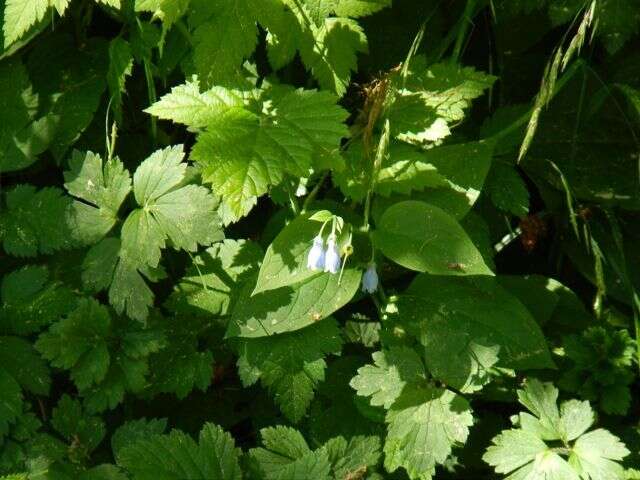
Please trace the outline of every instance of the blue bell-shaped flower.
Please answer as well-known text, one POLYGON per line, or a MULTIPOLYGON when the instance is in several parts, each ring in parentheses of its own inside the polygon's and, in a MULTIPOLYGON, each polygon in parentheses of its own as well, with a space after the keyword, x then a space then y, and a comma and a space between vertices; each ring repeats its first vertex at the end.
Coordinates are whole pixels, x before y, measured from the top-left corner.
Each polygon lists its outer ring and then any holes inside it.
POLYGON ((320 270, 324 267, 325 263, 324 241, 322 237, 319 235, 313 239, 313 245, 308 254, 307 261, 307 267, 311 270, 315 271, 320 270))
POLYGON ((362 292, 372 294, 377 290, 379 281, 375 263, 371 262, 368 266, 362 277, 362 292))
POLYGON ((334 274, 338 273, 340 269, 341 263, 340 253, 336 244, 336 238, 334 234, 331 234, 328 239, 327 244, 327 249, 325 254, 324 265, 324 271, 334 274))

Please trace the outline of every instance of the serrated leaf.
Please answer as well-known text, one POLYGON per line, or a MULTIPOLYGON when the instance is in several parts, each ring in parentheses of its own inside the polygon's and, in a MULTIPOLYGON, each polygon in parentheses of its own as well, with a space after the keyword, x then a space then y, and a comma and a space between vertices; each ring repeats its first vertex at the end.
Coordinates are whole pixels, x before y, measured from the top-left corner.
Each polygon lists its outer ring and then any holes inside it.
POLYGON ((359 17, 373 14, 380 10, 390 7, 392 3, 392 0, 337 0, 335 8, 335 11, 338 16, 354 17, 359 17))
POLYGON ((120 454, 119 464, 133 475, 137 480, 170 480, 178 478, 197 480, 208 480, 212 479, 227 480, 238 480, 242 478, 238 461, 240 451, 235 447, 233 438, 219 427, 210 423, 206 423, 200 432, 198 443, 182 432, 175 430, 165 435, 154 435, 123 447, 120 454), (162 455, 158 456, 157 451, 162 451, 162 455))
POLYGON ((74 308, 76 301, 76 295, 68 288, 63 286, 61 282, 49 279, 49 270, 43 266, 27 266, 3 276, 1 290, 2 307, 0 309, 0 332, 6 334, 25 335, 37 332, 74 308))
POLYGON ((326 367, 325 356, 341 352, 342 342, 339 329, 334 319, 328 319, 303 329, 288 333, 267 337, 243 340, 240 345, 238 362, 239 374, 244 385, 248 386, 259 380, 275 396, 275 402, 291 422, 298 422, 306 412, 313 397, 318 384, 324 380, 326 367))
POLYGON ((39 253, 50 254, 58 250, 71 248, 73 244, 67 222, 68 210, 72 201, 65 197, 60 189, 53 187, 47 187, 37 191, 34 186, 22 184, 15 187, 6 194, 7 211, 0 218, 4 250, 11 255, 22 257, 30 257, 35 256, 39 253))
POLYGON ((492 166, 486 181, 485 190, 491 199, 492 203, 499 209, 522 218, 528 214, 529 210, 529 193, 526 185, 524 181, 519 175, 515 167, 499 162, 495 162, 492 166))
POLYGON ((106 433, 105 423, 100 417, 88 415, 83 410, 79 401, 70 397, 65 394, 61 398, 52 413, 51 423, 58 432, 70 443, 75 443, 77 448, 82 448, 86 454, 92 452, 102 441, 106 433))
POLYGON ((391 473, 401 467, 405 468, 411 479, 430 479, 435 472, 435 466, 444 463, 455 445, 465 443, 473 420, 468 403, 464 398, 450 391, 427 386, 412 386, 405 390, 387 413, 386 421, 389 425, 384 447, 385 457, 385 468, 391 473))
POLYGON ((235 336, 253 338, 298 330, 327 317, 350 301, 355 294, 360 284, 361 272, 353 268, 345 268, 341 281, 338 274, 313 277, 293 285, 251 295, 253 286, 249 284, 244 290, 233 311, 226 335, 231 338, 235 336))
POLYGON ((425 373, 422 361, 415 351, 407 347, 392 347, 388 350, 373 353, 374 365, 367 365, 358 369, 358 375, 351 380, 350 386, 355 389, 358 395, 371 397, 370 401, 371 405, 383 407, 388 410, 401 395, 404 388, 407 384, 425 379, 425 373))
POLYGON ((0 389, 2 392, 2 402, 0 402, 0 439, 4 437, 9 431, 9 427, 21 413, 23 400, 21 387, 14 378, 7 372, 0 367, 0 389))
POLYGON ((7 0, 4 9, 4 14, 3 29, 5 40, 5 47, 16 41, 35 24, 43 19, 50 6, 50 0, 7 0))
POLYGON ((376 244, 388 258, 409 269, 441 275, 494 275, 484 262, 482 256, 457 221, 443 210, 423 202, 405 201, 396 204, 387 209, 377 223, 377 228, 374 234, 374 240, 376 244), (452 268, 451 265, 459 265, 459 268, 452 268))
POLYGON ((145 440, 154 435, 164 434, 167 424, 166 419, 149 419, 142 418, 135 420, 129 421, 120 426, 114 433, 111 438, 111 445, 116 462, 120 463, 121 452, 129 445, 135 444, 138 440, 145 440))
POLYGON ((109 43, 109 68, 107 74, 107 81, 111 97, 112 105, 116 113, 117 118, 121 118, 122 114, 122 95, 125 90, 126 79, 131 75, 133 67, 133 56, 129 42, 120 37, 117 37, 109 43))
POLYGON ((346 112, 335 104, 337 98, 326 92, 321 92, 275 87, 268 91, 270 97, 263 100, 269 104, 270 113, 258 115, 246 109, 235 108, 222 111, 210 121, 205 132, 199 136, 190 156, 200 164, 204 181, 212 183, 215 192, 221 195, 233 218, 237 219, 247 214, 255 204, 258 197, 267 192, 269 186, 279 184, 287 173, 296 176, 307 176, 315 159, 320 156, 332 155, 338 152, 340 140, 347 132, 343 122, 346 118, 346 112))
POLYGON ((94 383, 98 383, 102 381, 107 373, 110 363, 110 358, 107 340, 111 320, 107 309, 94 300, 83 299, 78 302, 78 308, 68 316, 52 326, 48 332, 41 334, 36 344, 36 348, 56 367, 71 370, 71 377, 80 390, 85 389, 94 383))
POLYGON ((363 475, 376 466, 380 459, 381 455, 381 448, 380 439, 375 436, 355 436, 348 441, 343 437, 337 437, 328 441, 322 448, 327 451, 332 465, 333 476, 338 479, 352 478, 356 478, 359 474, 363 475))
POLYGON ((625 470, 619 462, 630 453, 620 439, 604 429, 598 429, 583 435, 578 439, 573 447, 572 452, 569 458, 569 462, 576 471, 584 478, 596 479, 617 478, 622 478, 625 470))

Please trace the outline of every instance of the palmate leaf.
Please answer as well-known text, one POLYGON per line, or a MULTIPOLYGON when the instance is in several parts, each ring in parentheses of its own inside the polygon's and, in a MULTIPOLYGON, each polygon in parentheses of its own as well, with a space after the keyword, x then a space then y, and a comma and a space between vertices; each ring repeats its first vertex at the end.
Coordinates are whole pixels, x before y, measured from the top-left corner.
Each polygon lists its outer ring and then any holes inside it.
POLYGON ((451 452, 452 446, 466 442, 470 427, 474 421, 467 400, 453 392, 428 386, 409 385, 387 412, 388 431, 384 447, 386 469, 391 472, 401 467, 405 468, 411 479, 430 479, 435 473, 435 466, 444 462, 451 452))
POLYGON ((200 432, 198 444, 186 434, 175 430, 165 435, 154 435, 140 439, 122 448, 119 453, 118 464, 126 470, 137 480, 173 480, 177 478, 196 480, 208 480, 212 479, 227 480, 240 480, 242 477, 239 465, 239 458, 240 450, 235 448, 233 437, 214 424, 206 423, 200 432))
POLYGON ((426 378, 422 361, 415 351, 406 347, 392 347, 387 351, 373 352, 373 358, 375 365, 367 365, 358 369, 358 375, 351 380, 350 385, 356 391, 358 395, 371 397, 370 404, 376 406, 382 406, 386 409, 390 408, 400 395, 407 384, 421 378, 426 378))
POLYGON ((106 433, 106 427, 104 422, 100 417, 88 415, 83 409, 80 403, 77 399, 73 399, 65 394, 60 399, 57 405, 53 410, 52 414, 51 423, 56 430, 67 442, 74 444, 75 448, 82 450, 79 457, 90 454, 102 441, 106 433))
POLYGON ((306 412, 319 382, 324 381, 326 365, 324 357, 330 354, 336 354, 341 351, 342 341, 337 324, 334 319, 327 319, 298 331, 267 337, 242 340, 238 348, 239 352, 238 366, 240 376, 244 385, 249 386, 260 380, 274 395, 275 401, 287 418, 294 422, 298 422, 306 412))
POLYGON ((606 430, 598 429, 585 433, 594 423, 594 414, 588 402, 581 402, 574 400, 564 402, 559 410, 556 404, 558 392, 551 384, 543 384, 536 380, 529 380, 518 393, 519 400, 531 413, 519 413, 519 428, 503 431, 493 439, 493 445, 489 447, 483 457, 486 462, 493 466, 498 473, 511 474, 508 478, 534 480, 560 479, 567 480, 589 479, 596 480, 624 478, 624 470, 619 463, 630 452, 619 439, 606 430), (545 441, 561 440, 565 448, 557 449, 548 446, 545 441))
POLYGON ((64 172, 65 182, 65 187, 70 194, 83 201, 74 201, 70 210, 70 218, 72 234, 82 244, 92 244, 103 238, 112 228, 116 223, 118 211, 123 202, 131 190, 131 177, 119 159, 115 158, 104 162, 100 156, 91 152, 82 153, 75 150, 69 162, 69 170, 64 172))

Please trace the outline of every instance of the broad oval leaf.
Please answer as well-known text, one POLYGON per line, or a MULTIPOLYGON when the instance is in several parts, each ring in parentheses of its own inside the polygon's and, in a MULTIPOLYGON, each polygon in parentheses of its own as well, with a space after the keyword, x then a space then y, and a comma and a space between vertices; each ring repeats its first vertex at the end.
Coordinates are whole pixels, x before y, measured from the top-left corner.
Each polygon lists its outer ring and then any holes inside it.
POLYGON ((471 391, 484 383, 482 368, 484 363, 478 355, 478 349, 484 351, 489 349, 498 354, 498 366, 520 369, 547 368, 554 367, 543 333, 525 306, 499 284, 495 277, 483 276, 453 277, 425 275, 418 276, 398 302, 399 316, 409 332, 416 336, 425 349, 425 360, 429 369, 434 376, 455 387, 471 391))
POLYGON ((251 285, 242 293, 235 307, 226 333, 226 337, 260 337, 297 330, 329 316, 349 302, 356 292, 360 283, 361 275, 360 269, 346 268, 340 282, 339 275, 317 275, 292 285, 251 295, 251 285))
POLYGON ((442 275, 494 275, 485 263, 482 256, 465 231, 455 219, 440 208, 419 201, 404 201, 391 206, 383 214, 378 223, 378 228, 374 235, 376 245, 389 258, 400 265, 412 270, 442 275))

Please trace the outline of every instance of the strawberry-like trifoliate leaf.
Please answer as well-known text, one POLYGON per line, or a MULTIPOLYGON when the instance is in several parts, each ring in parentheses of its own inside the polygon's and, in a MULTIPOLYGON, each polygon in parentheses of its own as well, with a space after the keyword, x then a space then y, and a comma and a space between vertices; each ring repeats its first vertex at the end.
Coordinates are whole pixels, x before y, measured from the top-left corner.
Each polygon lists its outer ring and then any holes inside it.
POLYGON ((189 436, 176 430, 164 435, 153 435, 141 438, 121 448, 118 454, 118 464, 130 473, 133 478, 140 480, 166 479, 219 480, 240 480, 242 476, 239 464, 240 449, 235 448, 233 437, 218 426, 206 423, 200 432, 198 444, 189 436))
POLYGON ((57 405, 53 410, 51 422, 56 431, 68 442, 74 446, 68 450, 75 456, 77 461, 87 457, 102 441, 106 433, 106 429, 104 421, 100 417, 90 415, 83 409, 79 400, 73 399, 66 394, 62 396, 57 405))
POLYGON ((587 432, 594 422, 594 413, 587 401, 570 400, 562 403, 559 410, 557 406, 558 390, 551 384, 544 384, 534 379, 526 382, 523 389, 518 391, 519 400, 531 413, 521 412, 518 417, 518 428, 503 431, 493 439, 493 445, 488 448, 482 459, 494 467, 497 473, 511 474, 509 478, 524 478, 533 480, 558 479, 566 480, 624 478, 624 470, 619 462, 630 452, 618 438, 605 429, 598 429, 587 432), (559 447, 548 445, 548 440, 562 443, 559 447))
POLYGON ((238 348, 240 356, 238 361, 239 373, 244 385, 248 387, 260 379, 262 384, 270 390, 275 398, 275 402, 290 421, 297 422, 302 418, 314 396, 314 391, 319 383, 324 380, 326 367, 325 356, 341 352, 342 341, 337 324, 334 319, 327 319, 298 331, 267 337, 241 340, 238 348))
POLYGON ((56 367, 70 370, 71 377, 80 392, 85 398, 85 406, 92 412, 113 408, 121 402, 126 391, 139 392, 146 386, 145 377, 148 371, 148 356, 164 347, 165 339, 162 333, 155 329, 142 329, 139 324, 113 317, 107 308, 93 299, 82 299, 75 310, 55 324, 46 332, 41 334, 36 344, 38 351, 56 367))

